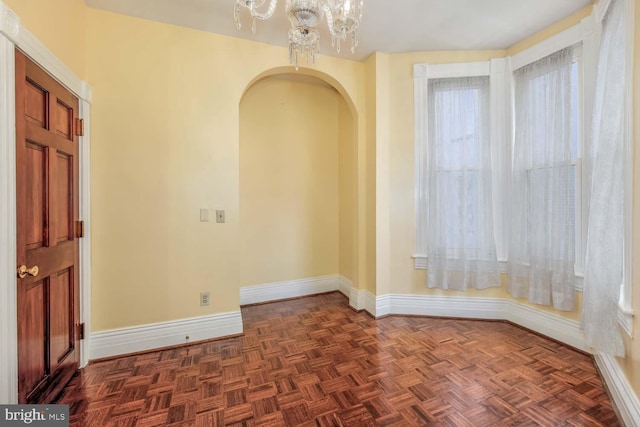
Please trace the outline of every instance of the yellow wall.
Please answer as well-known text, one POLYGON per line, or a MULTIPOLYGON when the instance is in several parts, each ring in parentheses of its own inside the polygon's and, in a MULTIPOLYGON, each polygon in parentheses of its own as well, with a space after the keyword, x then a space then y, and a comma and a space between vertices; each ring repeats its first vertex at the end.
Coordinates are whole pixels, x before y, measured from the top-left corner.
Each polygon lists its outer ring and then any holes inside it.
MULTIPOLYGON (((427 63, 434 64, 485 61, 515 54, 578 23, 592 11, 590 6, 505 50, 487 51, 455 51, 419 52, 391 55, 389 62, 390 96, 389 105, 391 139, 389 155, 389 202, 391 230, 390 247, 390 261, 392 282, 391 293, 404 294, 414 294, 491 297, 513 299, 507 292, 503 282, 503 286, 480 291, 470 290, 466 292, 444 291, 426 288, 426 271, 414 269, 414 261, 411 257, 415 250, 414 153, 414 109, 413 86, 413 65, 417 63, 427 63)), ((574 320, 580 320, 582 293, 576 293, 576 309, 571 312, 563 312, 540 306, 534 307, 574 320)), ((526 301, 517 300, 526 305, 526 301)))
MULTIPOLYGON (((507 292, 503 282, 503 286, 479 291, 471 289, 466 292, 446 291, 426 288, 426 272, 422 270, 415 270, 412 255, 415 250, 415 207, 414 184, 414 126, 413 65, 417 63, 428 63, 432 64, 485 61, 506 56, 506 51, 454 51, 452 52, 428 52, 391 55, 389 63, 390 89, 390 133, 392 140, 390 146, 389 199, 391 231, 391 241, 390 260, 392 283, 390 293, 399 294, 433 295, 502 298, 513 299, 507 292)), ((576 293, 576 309, 570 312, 563 312, 540 306, 534 307, 574 320, 580 320, 582 293, 576 293)), ((523 300, 517 300, 523 304, 529 304, 523 300)))
POLYGON ((242 246, 241 258, 246 259, 249 268, 242 268, 241 286, 254 285, 334 274, 338 273, 339 174, 340 110, 341 95, 334 89, 318 80, 297 80, 298 75, 284 77, 268 77, 258 82, 247 91, 240 104, 240 231, 242 246))
POLYGON ((357 150, 356 137, 353 117, 345 101, 341 97, 338 105, 339 111, 339 241, 339 274, 351 281, 354 286, 358 284, 357 267, 358 251, 357 188, 357 150))
POLYGON ((359 289, 367 291, 375 295, 377 294, 376 281, 376 265, 378 261, 376 257, 376 155, 377 132, 376 121, 378 108, 376 95, 377 75, 377 56, 375 53, 366 60, 366 141, 363 148, 359 152, 359 183, 362 189, 359 195, 359 207, 361 215, 360 219, 361 223, 360 240, 361 249, 359 263, 360 261, 361 281, 359 289))
POLYGON ((533 46, 563 31, 580 23, 582 19, 590 15, 594 5, 590 5, 575 13, 563 19, 535 34, 515 44, 507 50, 507 55, 512 56, 533 46))
MULTIPOLYGON (((449 52, 415 53, 392 55, 389 64, 390 88, 390 133, 393 137, 389 152, 390 222, 391 236, 390 265, 393 282, 392 293, 401 294, 429 294, 437 291, 426 289, 426 278, 423 270, 415 270, 412 256, 415 250, 415 231, 414 126, 413 65, 417 63, 448 63, 481 61, 504 56, 504 51, 488 51, 486 52, 449 52)), ((495 290, 487 290, 483 295, 488 295, 495 290)), ((456 292, 448 295, 458 295, 456 292)))
MULTIPOLYGON (((589 7, 504 51, 478 52, 428 52, 391 55, 389 64, 390 84, 390 133, 393 137, 390 146, 390 178, 391 240, 390 260, 392 283, 391 293, 406 294, 422 294, 452 296, 513 298, 506 292, 503 275, 503 286, 482 291, 469 290, 465 293, 425 289, 426 271, 414 269, 412 254, 415 249, 414 163, 413 63, 448 63, 481 61, 515 54, 578 23, 592 11, 589 7)), ((618 360, 637 394, 640 395, 640 342, 637 338, 640 327, 640 322, 637 315, 634 320, 634 338, 626 338, 627 358, 618 360)), ((640 123, 640 48, 640 44, 636 42, 634 83, 635 117, 634 123, 640 123)), ((563 312, 536 305, 533 307, 576 321, 580 320, 583 293, 576 292, 576 308, 571 312, 563 312)), ((634 223, 640 223, 640 179, 637 171, 634 176, 634 223)), ((633 308, 636 313, 640 311, 640 275, 635 274, 633 280, 633 308)), ((640 227, 636 226, 634 230, 634 265, 640 265, 640 227)), ((640 40, 640 8, 636 7, 636 40, 640 40)), ((635 171, 640 170, 640 153, 636 149, 634 155, 635 171)), ((640 141, 640 128, 636 125, 635 140, 640 141)), ((523 299, 517 302, 529 305, 523 299)))
POLYGON ((375 121, 375 183, 376 193, 375 204, 376 208, 375 227, 376 245, 375 249, 376 271, 376 294, 381 295, 390 294, 392 289, 392 280, 389 260, 390 256, 390 239, 391 235, 390 222, 390 212, 391 208, 389 203, 390 193, 389 181, 390 177, 389 162, 389 155, 391 138, 390 129, 390 79, 389 68, 390 55, 376 52, 375 57, 376 76, 375 95, 376 102, 375 121))
POLYGON ((634 89, 633 96, 634 149, 633 158, 634 169, 633 186, 633 229, 632 246, 633 256, 632 263, 633 267, 632 278, 632 308, 635 314, 633 321, 633 337, 629 337, 623 331, 627 352, 625 358, 618 361, 635 391, 637 396, 640 396, 640 297, 640 167, 640 151, 637 147, 640 143, 640 45, 640 6, 636 1, 635 8, 635 41, 633 84, 634 89))
MULTIPOLYGON (((21 18, 21 22, 81 78, 92 84, 94 99, 92 107, 92 145, 93 331, 237 310, 240 286, 244 283, 241 266, 252 261, 243 255, 240 229, 241 179, 239 103, 248 85, 261 74, 289 70, 286 49, 112 14, 87 8, 82 0, 3 0, 21 18), (226 224, 199 223, 199 208, 226 209, 226 224), (212 306, 202 308, 197 304, 200 290, 212 291, 212 306)), ((502 52, 435 52, 374 56, 364 63, 321 56, 313 70, 301 69, 302 74, 314 74, 330 80, 349 101, 338 103, 340 273, 353 280, 356 287, 376 293, 376 207, 376 145, 380 136, 388 135, 388 202, 381 207, 389 210, 389 253, 387 261, 392 279, 388 292, 397 293, 459 295, 459 293, 424 289, 424 272, 413 269, 414 234, 413 151, 413 64, 479 61, 514 54, 578 22, 591 11, 589 7, 502 52), (352 151, 342 142, 349 133, 357 134, 352 151), (383 111, 388 113, 388 124, 377 125, 383 111), (388 94, 380 98, 376 90, 388 84, 388 94), (353 244, 351 265, 347 256, 349 244, 353 244), (353 121, 347 125, 347 109, 353 121), (358 166, 349 171, 348 163, 358 166)), ((628 356, 619 362, 636 391, 640 393, 640 344, 636 334, 627 342, 628 356)), ((640 44, 636 43, 635 97, 635 123, 640 121, 640 44)), ((634 221, 640 224, 640 179, 634 174, 634 221)), ((503 288, 468 292, 464 295, 510 298, 503 288)), ((633 309, 640 312, 640 275, 634 275, 633 309)), ((634 265, 640 265, 640 227, 634 227, 634 265)), ((640 39, 640 8, 636 7, 636 40, 640 39)), ((634 152, 635 170, 640 169, 640 153, 634 152)), ((577 320, 580 312, 561 314, 577 320)), ((633 329, 638 332, 640 324, 636 316, 633 329)), ((640 140, 640 129, 636 128, 635 140, 640 140)))
MULTIPOLYGON (((472 52, 468 51, 445 51, 400 54, 391 56, 389 64, 390 88, 390 132, 392 136, 389 153, 389 185, 390 227, 391 231, 390 244, 390 265, 393 281, 391 293, 398 294, 418 294, 461 295, 455 292, 441 293, 441 291, 427 289, 425 270, 415 270, 412 256, 415 251, 415 227, 414 126, 414 102, 413 65, 417 63, 429 63, 433 64, 482 61, 505 56, 505 51, 472 52)), ((497 296, 496 289, 489 289, 478 294, 482 296, 497 296)), ((475 295, 476 291, 469 291, 466 296, 475 295)))
POLYGON ((87 7, 84 0, 3 0, 6 5, 19 16, 22 24, 41 41, 68 67, 81 79, 86 79, 87 50, 86 46, 87 38, 87 7))
POLYGON ((94 331, 234 310, 238 303, 238 273, 235 267, 238 251, 238 183, 237 144, 228 143, 237 135, 237 116, 218 99, 238 99, 238 95, 209 74, 216 69, 215 54, 197 58, 193 50, 179 48, 193 43, 195 48, 216 50, 218 43, 177 28, 124 17, 91 9, 89 13, 89 77, 93 88, 91 181, 92 187, 92 318, 94 331), (227 224, 199 223, 199 208, 226 209, 227 224), (199 291, 212 291, 211 307, 199 307, 199 291))
MULTIPOLYGON (((245 90, 258 75, 280 67, 291 72, 286 49, 123 16, 89 8, 88 17, 88 75, 93 89, 92 122, 92 184, 93 326, 94 331, 238 310, 242 271, 252 266, 253 260, 243 254, 239 227, 240 187, 239 104, 245 90), (200 208, 226 209, 226 224, 199 223, 200 208), (211 306, 199 307, 199 292, 211 291, 211 306)), ((363 109, 361 89, 362 63, 321 56, 313 73, 330 76, 348 98, 355 115, 363 109)))

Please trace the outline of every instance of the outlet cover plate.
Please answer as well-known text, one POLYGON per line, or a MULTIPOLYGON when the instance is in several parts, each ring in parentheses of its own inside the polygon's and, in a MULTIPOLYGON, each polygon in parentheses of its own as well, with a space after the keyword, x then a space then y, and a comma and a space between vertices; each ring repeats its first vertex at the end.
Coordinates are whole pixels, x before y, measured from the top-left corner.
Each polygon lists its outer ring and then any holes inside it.
POLYGON ((210 305, 210 293, 207 291, 200 293, 200 305, 202 306, 206 306, 210 305))

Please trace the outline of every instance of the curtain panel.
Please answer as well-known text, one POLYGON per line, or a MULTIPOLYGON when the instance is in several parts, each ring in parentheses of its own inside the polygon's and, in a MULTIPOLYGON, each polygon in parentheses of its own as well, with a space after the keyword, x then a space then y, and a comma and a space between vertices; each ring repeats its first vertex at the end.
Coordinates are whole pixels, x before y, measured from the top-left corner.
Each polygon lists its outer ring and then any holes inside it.
POLYGON ((592 137, 592 180, 584 282, 583 324, 587 344, 598 351, 624 357, 624 346, 618 325, 618 305, 623 273, 624 211, 624 136, 626 71, 626 28, 624 15, 625 7, 624 0, 612 0, 604 20, 598 65, 593 116, 592 137))
POLYGON ((500 285, 493 226, 492 199, 491 156, 489 135, 490 77, 431 79, 428 86, 428 185, 427 286, 433 288, 460 290, 471 288, 482 289, 500 285))
POLYGON ((512 189, 510 200, 510 221, 508 279, 507 289, 516 298, 526 298, 534 304, 551 305, 558 310, 572 310, 574 306, 575 218, 575 192, 577 141, 577 75, 573 69, 573 52, 570 47, 515 71, 515 137, 513 150, 512 189))

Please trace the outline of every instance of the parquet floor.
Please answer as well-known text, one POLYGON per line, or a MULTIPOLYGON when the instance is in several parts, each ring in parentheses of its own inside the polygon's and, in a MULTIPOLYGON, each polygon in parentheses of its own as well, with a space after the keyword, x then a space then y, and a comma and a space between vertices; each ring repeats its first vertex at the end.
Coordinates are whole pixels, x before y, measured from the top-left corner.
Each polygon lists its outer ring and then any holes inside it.
POLYGON ((338 426, 615 426, 620 425, 590 357, 506 323, 409 317, 392 317, 376 320, 364 313, 354 313, 340 293, 329 294, 242 308, 245 336, 90 364, 77 375, 65 390, 59 402, 69 404, 72 426, 338 426))

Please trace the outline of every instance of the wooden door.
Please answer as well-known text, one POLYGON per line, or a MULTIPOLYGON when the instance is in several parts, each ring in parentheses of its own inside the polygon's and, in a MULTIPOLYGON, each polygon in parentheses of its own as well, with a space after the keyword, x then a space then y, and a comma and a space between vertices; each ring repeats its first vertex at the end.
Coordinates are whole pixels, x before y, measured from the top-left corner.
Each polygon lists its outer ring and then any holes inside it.
POLYGON ((78 99, 20 52, 16 50, 16 103, 17 265, 27 267, 26 277, 17 279, 19 403, 51 403, 78 369, 80 352, 79 337, 79 247, 75 228, 79 213, 78 142, 75 130, 78 111, 78 99))

